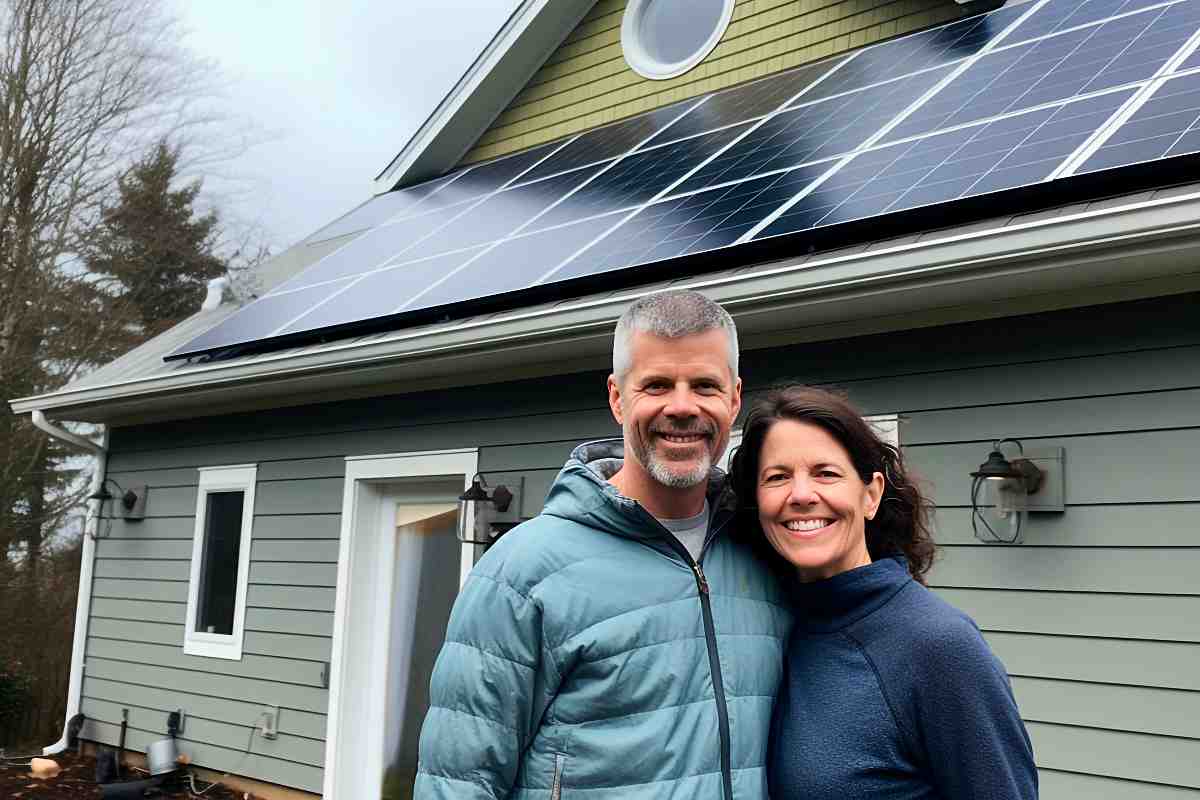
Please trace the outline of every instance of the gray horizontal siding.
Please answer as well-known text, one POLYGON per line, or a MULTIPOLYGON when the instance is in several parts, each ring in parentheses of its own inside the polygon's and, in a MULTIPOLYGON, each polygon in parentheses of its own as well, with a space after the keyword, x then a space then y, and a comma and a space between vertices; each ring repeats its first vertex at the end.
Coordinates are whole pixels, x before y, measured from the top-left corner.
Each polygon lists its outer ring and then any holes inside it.
MULTIPOLYGON (((165 713, 182 707, 189 719, 206 718, 216 721, 248 721, 256 719, 264 707, 261 701, 238 701, 174 690, 170 691, 122 681, 88 677, 85 682, 83 694, 87 697, 124 706, 136 706, 164 714, 150 730, 165 726, 165 713), (208 713, 210 717, 200 717, 208 713)), ((284 707, 279 716, 279 732, 321 741, 325 735, 325 715, 284 707)))
POLYGON ((1021 632, 1105 638, 1158 640, 1200 643, 1200 597, 1112 594, 1086 592, 943 589, 937 590, 945 599, 972 616, 983 629, 998 632, 1021 632))
POLYGON ((326 690, 315 687, 283 683, 204 671, 190 671, 154 664, 137 663, 121 659, 111 659, 92 656, 88 658, 87 671, 89 676, 168 690, 172 689, 229 700, 277 705, 288 708, 322 714, 327 711, 328 694, 326 690))
MULTIPOLYGON (((1194 547, 1198 545, 1195 521, 1200 518, 1200 503, 1154 503, 1086 505, 1072 504, 1070 514, 1037 515, 1026 529, 1023 545, 1030 547, 1050 546, 1055 547, 1194 547)), ((977 544, 971 532, 969 508, 943 508, 938 509, 936 521, 938 543, 945 545, 977 544)))
POLYGON ((1200 714, 1200 692, 1175 690, 1170 691, 1133 686, 1122 686, 1033 678, 1016 677, 1012 680, 1014 692, 1024 716, 1028 720, 1121 731, 1129 731, 1181 738, 1195 738, 1200 714))
POLYGON ((1083 727, 1029 722, 1027 726, 1040 764, 1047 767, 1196 789, 1200 788, 1200 774, 1195 767, 1200 761, 1200 741, 1194 738, 1178 738, 1083 727))
POLYGON ((1195 789, 1129 780, 1102 777, 1083 773, 1042 768, 1038 770, 1040 795, 1048 800, 1062 798, 1086 798, 1090 800, 1195 800, 1197 794, 1195 789))
POLYGON ((91 720, 86 735, 113 744, 122 707, 130 710, 129 746, 137 750, 165 735, 166 713, 182 707, 188 722, 179 747, 201 765, 313 791, 320 791, 328 698, 322 679, 330 657, 344 466, 344 458, 265 463, 259 468, 242 659, 232 661, 185 655, 182 650, 198 481, 196 466, 112 473, 122 485, 149 485, 145 521, 114 521, 108 536, 98 542, 82 708, 91 720), (280 707, 278 739, 250 735, 260 714, 267 705, 280 707))
POLYGON ((1196 691, 1200 691, 1200 649, 1191 643, 1166 642, 1015 633, 985 632, 986 638, 1012 675, 1196 691))
POLYGON ((93 636, 87 640, 88 659, 102 659, 152 665, 173 669, 258 679, 321 688, 321 662, 305 661, 292 658, 245 654, 237 661, 210 658, 184 654, 179 646, 100 638, 93 636))
POLYGON ((943 548, 931 582, 934 586, 1187 595, 1200 595, 1200 547, 1182 548, 1108 548, 986 547, 960 545, 943 548))
MULTIPOLYGON (((266 754, 261 743, 269 741, 258 737, 250 738, 250 728, 237 728, 235 736, 221 746, 193 740, 186 736, 180 737, 179 748, 190 755, 193 763, 219 771, 228 771, 313 792, 321 792, 323 773, 321 767, 284 759, 274 754, 266 754)), ((119 717, 116 722, 109 720, 89 719, 80 735, 87 739, 114 744, 119 740, 119 717)), ((126 746, 131 750, 143 752, 154 742, 164 738, 163 730, 146 730, 130 727, 127 733, 126 746)))
MULTIPOLYGON (((195 715, 185 715, 185 730, 180 743, 181 748, 186 750, 188 741, 226 747, 239 740, 244 746, 250 743, 250 735, 264 708, 244 708, 226 720, 215 720, 195 715)), ((319 767, 324 760, 324 740, 292 735, 281 730, 274 740, 254 735, 253 749, 262 755, 319 767)), ((166 714, 159 710, 134 704, 109 702, 88 697, 83 700, 83 713, 91 719, 120 723, 122 708, 129 708, 129 727, 151 733, 161 730, 165 723, 166 714)), ((280 711, 280 718, 287 716, 288 712, 280 711)))
MULTIPOLYGON (((330 659, 331 641, 328 636, 276 633, 250 630, 245 633, 242 653, 324 662, 330 659)), ((109 639, 167 645, 178 647, 184 638, 184 625, 178 624, 94 617, 89 630, 92 636, 109 639)))
MULTIPOLYGON (((867 413, 900 413, 906 456, 933 488, 940 559, 929 579, 937 592, 975 618, 1008 670, 1035 743, 1045 797, 1166 800, 1195 795, 1200 742, 1200 586, 1194 578, 1200 567, 1200 481, 1200 325, 1193 296, 1044 315, 1026 326, 997 322, 743 354, 747 391, 787 378, 842 386, 867 413), (1022 436, 1028 445, 1065 447, 1066 513, 1031 517, 1021 546, 981 545, 969 532, 968 475, 1000 436, 1022 436)), ((124 484, 150 484, 146 521, 115 524, 98 551, 85 695, 107 725, 114 706, 148 708, 147 731, 165 710, 180 707, 215 726, 197 729, 197 762, 224 770, 239 757, 261 704, 279 704, 283 731, 296 742, 320 742, 328 694, 319 684, 320 668, 329 657, 345 456, 477 446, 482 469, 493 483, 524 483, 521 514, 533 515, 571 448, 581 440, 620 435, 606 405, 601 372, 490 386, 487 393, 451 391, 114 430, 110 473, 124 484), (199 664, 180 649, 199 466, 256 462, 259 470, 244 662, 199 664)), ((267 751, 256 738, 253 754, 237 772, 306 788, 319 787, 318 748, 267 751)), ((112 728, 100 724, 92 735, 112 742, 112 728)))

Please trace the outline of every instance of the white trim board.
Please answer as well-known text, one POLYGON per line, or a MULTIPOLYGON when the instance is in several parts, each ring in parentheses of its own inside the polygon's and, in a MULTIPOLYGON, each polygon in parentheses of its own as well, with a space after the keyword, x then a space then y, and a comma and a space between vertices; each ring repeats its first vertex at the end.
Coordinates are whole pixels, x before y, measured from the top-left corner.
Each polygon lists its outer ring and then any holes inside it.
POLYGON ((580 24, 596 0, 524 0, 464 75, 401 150, 373 181, 373 189, 376 193, 388 191, 401 184, 435 176, 453 167, 470 149, 563 41, 580 24))
MULTIPOLYGON (((386 709, 380 700, 387 687, 388 626, 394 557, 387 557, 395 540, 380 533, 395 528, 397 499, 402 498, 405 479, 459 478, 465 490, 478 470, 477 449, 454 449, 347 458, 343 500, 332 645, 323 793, 328 798, 377 797, 384 768, 383 746, 386 709)), ((460 565, 460 586, 473 566, 474 547, 463 544, 460 565)))

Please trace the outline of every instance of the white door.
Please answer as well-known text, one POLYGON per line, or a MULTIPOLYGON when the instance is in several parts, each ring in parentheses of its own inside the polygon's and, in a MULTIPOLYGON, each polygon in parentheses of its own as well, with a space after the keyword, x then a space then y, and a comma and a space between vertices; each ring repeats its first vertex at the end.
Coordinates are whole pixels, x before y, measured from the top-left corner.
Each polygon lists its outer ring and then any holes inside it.
POLYGON ((390 455, 347 459, 332 650, 330 692, 323 793, 325 797, 399 800, 410 796, 416 765, 417 740, 428 703, 428 685, 432 667, 443 640, 450 609, 473 562, 473 547, 457 542, 458 497, 476 473, 477 451, 465 450, 390 455))

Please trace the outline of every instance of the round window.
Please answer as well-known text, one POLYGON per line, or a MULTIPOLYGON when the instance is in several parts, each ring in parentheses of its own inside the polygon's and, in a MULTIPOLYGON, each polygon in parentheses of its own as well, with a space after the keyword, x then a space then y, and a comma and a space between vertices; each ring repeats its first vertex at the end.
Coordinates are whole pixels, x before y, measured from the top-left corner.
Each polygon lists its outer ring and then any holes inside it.
POLYGON ((732 15, 734 0, 629 0, 622 23, 622 45, 627 63, 639 74, 651 79, 667 79, 687 72, 707 56, 720 40, 732 15))

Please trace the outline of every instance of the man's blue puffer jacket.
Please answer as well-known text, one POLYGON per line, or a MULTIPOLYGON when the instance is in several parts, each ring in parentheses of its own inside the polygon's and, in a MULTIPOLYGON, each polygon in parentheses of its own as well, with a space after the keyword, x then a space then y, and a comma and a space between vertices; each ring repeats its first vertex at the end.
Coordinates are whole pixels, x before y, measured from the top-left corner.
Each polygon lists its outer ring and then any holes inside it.
MULTIPOLYGON (((421 734, 415 798, 536 798, 540 800, 723 800, 758 800, 766 797, 765 758, 772 707, 782 675, 782 658, 791 618, 774 579, 752 553, 729 537, 727 511, 716 512, 700 564, 641 505, 620 495, 605 479, 621 466, 620 440, 579 446, 555 481, 543 513, 504 536, 476 565, 453 608, 446 641, 433 672, 430 709, 421 734)), ((716 469, 710 485, 710 506, 716 507, 723 477, 716 469)))

